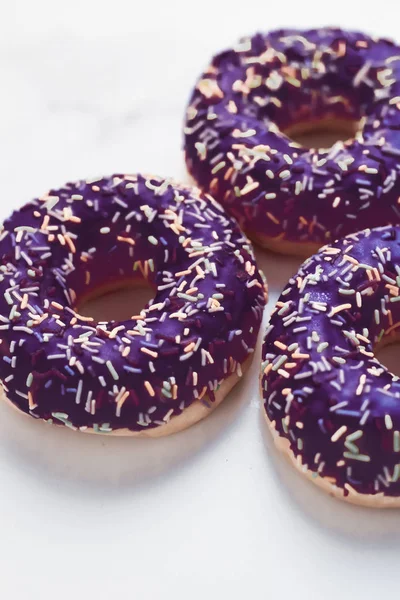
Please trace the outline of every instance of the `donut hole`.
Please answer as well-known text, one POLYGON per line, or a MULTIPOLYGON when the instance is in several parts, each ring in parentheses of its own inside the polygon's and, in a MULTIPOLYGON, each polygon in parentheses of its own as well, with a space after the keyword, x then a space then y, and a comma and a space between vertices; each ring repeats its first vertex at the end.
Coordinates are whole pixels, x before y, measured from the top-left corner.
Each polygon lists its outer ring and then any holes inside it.
POLYGON ((340 120, 330 119, 320 119, 322 120, 298 123, 285 129, 284 133, 294 142, 305 148, 322 150, 329 148, 339 141, 346 142, 355 137, 356 134, 359 129, 359 121, 351 119, 344 119, 340 120))
POLYGON ((83 316, 93 318, 96 322, 113 321, 123 321, 131 319, 132 316, 139 314, 144 307, 154 296, 154 289, 144 280, 125 283, 118 283, 95 290, 82 299, 77 308, 78 312, 83 316))
POLYGON ((376 347, 374 352, 376 357, 382 365, 386 367, 391 373, 399 377, 400 377, 400 336, 397 336, 390 339, 385 340, 376 347))
POLYGON ((136 235, 134 247, 127 243, 117 243, 116 235, 106 235, 104 241, 96 239, 97 245, 85 254, 85 260, 77 264, 75 269, 70 272, 66 278, 66 283, 72 308, 82 316, 92 318, 95 322, 124 321, 131 320, 132 316, 139 315, 143 308, 155 297, 157 288, 156 281, 159 261, 152 245, 148 243, 147 236, 136 235))

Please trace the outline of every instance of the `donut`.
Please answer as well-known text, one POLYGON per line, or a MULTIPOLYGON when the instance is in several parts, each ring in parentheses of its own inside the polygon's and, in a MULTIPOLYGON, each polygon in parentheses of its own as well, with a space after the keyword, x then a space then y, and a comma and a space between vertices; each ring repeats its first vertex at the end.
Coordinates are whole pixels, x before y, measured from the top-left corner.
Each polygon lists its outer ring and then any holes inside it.
POLYGON ((306 260, 284 289, 274 310, 264 339, 261 383, 266 417, 276 442, 299 470, 332 495, 351 502, 375 507, 400 506, 400 379, 381 364, 375 351, 400 339, 400 227, 389 227, 362 230, 324 247, 315 255, 306 260))
POLYGON ((210 193, 237 219, 250 238, 266 248, 285 253, 309 255, 325 244, 364 228, 400 223, 398 172, 400 168, 400 48, 390 41, 334 28, 305 30, 280 30, 245 38, 236 46, 215 56, 198 81, 187 110, 184 132, 184 146, 187 167, 192 177, 201 189, 210 193), (336 142, 329 149, 307 148, 292 140, 290 136, 319 128, 346 129, 349 140, 336 142))
POLYGON ((234 219, 228 216, 217 202, 197 189, 152 176, 116 174, 110 177, 70 183, 28 203, 6 220, 0 234, 0 378, 5 397, 14 407, 32 417, 80 431, 109 434, 157 436, 175 432, 198 421, 218 405, 246 370, 252 358, 265 302, 265 284, 255 262, 251 246, 234 219), (154 291, 154 298, 137 314, 127 321, 96 322, 78 311, 84 298, 129 284, 147 283, 154 291))

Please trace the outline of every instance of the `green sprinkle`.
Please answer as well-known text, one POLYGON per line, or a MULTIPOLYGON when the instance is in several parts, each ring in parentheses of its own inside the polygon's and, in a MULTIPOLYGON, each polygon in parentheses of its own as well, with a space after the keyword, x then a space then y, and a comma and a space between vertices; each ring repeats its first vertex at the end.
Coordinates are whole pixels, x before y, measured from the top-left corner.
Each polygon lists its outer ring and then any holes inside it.
POLYGON ((108 433, 112 432, 112 428, 110 427, 110 423, 104 423, 99 427, 99 431, 101 431, 103 433, 108 433))
POLYGON ((394 452, 400 452, 400 432, 396 430, 393 435, 393 446, 394 452))
POLYGON ((354 442, 358 439, 362 437, 363 433, 361 430, 357 430, 357 431, 352 433, 347 436, 345 441, 344 444, 348 449, 351 453, 359 455, 360 451, 356 444, 352 443, 354 442))
POLYGON ((55 418, 60 421, 66 426, 74 430, 78 429, 72 424, 72 422, 68 420, 68 414, 59 412, 53 412, 52 415, 55 418))
POLYGON ((8 305, 13 305, 13 300, 9 292, 7 290, 4 294, 4 297, 8 305))
POLYGON ((88 331, 88 332, 83 333, 79 335, 79 339, 81 339, 89 337, 94 334, 93 333, 92 331, 88 331))
POLYGON ((384 420, 386 429, 391 430, 393 427, 393 423, 390 415, 389 414, 385 414, 384 420))
POLYGON ((350 452, 344 452, 343 455, 344 457, 352 460, 356 460, 362 462, 370 462, 370 456, 362 454, 354 454, 350 452))
POLYGON ((282 355, 274 365, 273 364, 272 370, 276 371, 277 370, 282 366, 287 359, 288 358, 287 355, 282 355))
POLYGON ((380 342, 385 332, 385 331, 386 330, 382 329, 379 334, 377 340, 377 342, 380 342))
POLYGON ((225 161, 221 161, 214 167, 213 168, 211 172, 212 174, 216 174, 218 171, 224 167, 225 167, 226 163, 225 161))
POLYGON ((358 339, 356 338, 355 334, 350 332, 344 331, 344 335, 349 339, 354 342, 355 345, 360 345, 360 343, 358 339))
POLYGON ((29 374, 26 381, 26 386, 29 387, 30 387, 33 381, 33 373, 29 373, 29 374))
POLYGON ((53 411, 52 416, 57 419, 62 420, 68 419, 68 414, 60 412, 54 412, 53 411))
POLYGON ((400 295, 396 297, 391 297, 390 300, 390 302, 399 302, 400 300, 400 295))
POLYGON ((397 482, 400 476, 400 464, 396 464, 394 468, 393 474, 391 478, 392 483, 393 482, 397 482))
POLYGON ((358 430, 353 433, 346 436, 346 439, 350 442, 352 442, 362 437, 363 433, 361 430, 358 430))
POLYGON ((349 451, 355 455, 359 454, 359 448, 354 444, 350 442, 346 441, 345 440, 344 444, 349 451))
POLYGON ((188 301, 195 302, 197 301, 197 297, 192 296, 188 294, 183 293, 179 293, 176 295, 180 298, 184 299, 188 301))
POLYGON ((148 240, 151 244, 156 245, 158 245, 158 241, 155 237, 151 235, 152 236, 148 236, 148 240))
POLYGON ((329 347, 329 343, 327 342, 323 342, 318 345, 317 350, 319 353, 324 352, 322 351, 329 347))

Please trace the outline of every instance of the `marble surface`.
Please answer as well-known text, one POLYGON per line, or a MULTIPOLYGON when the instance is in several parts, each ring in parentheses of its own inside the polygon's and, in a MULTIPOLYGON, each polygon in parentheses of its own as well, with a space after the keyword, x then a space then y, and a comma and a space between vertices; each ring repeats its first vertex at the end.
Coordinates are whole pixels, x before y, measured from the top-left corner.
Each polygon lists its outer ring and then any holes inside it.
MULTIPOLYGON (((186 432, 163 440, 110 439, 57 430, 23 417, 0 403, 0 553, 2 597, 9 599, 42 600, 91 597, 99 599, 127 596, 143 600, 225 598, 263 600, 271 594, 282 599, 374 599, 379 593, 397 593, 400 540, 400 512, 377 512, 351 507, 329 498, 295 473, 275 451, 263 421, 257 384, 259 353, 249 375, 210 418, 186 432)), ((289 25, 303 26, 334 23, 400 39, 397 26, 400 10, 396 2, 382 0, 379 7, 371 2, 299 3, 291 0, 274 6, 257 0, 240 3, 205 0, 197 5, 181 2, 93 2, 85 0, 67 2, 17 0, 0 3, 0 170, 2 183, 0 217, 5 217, 13 207, 67 180, 104 173, 141 171, 186 178, 181 151, 181 118, 192 83, 212 53, 250 31, 289 25)), ((258 259, 270 282, 270 302, 266 317, 289 276, 295 271, 300 261, 257 251, 258 259)))

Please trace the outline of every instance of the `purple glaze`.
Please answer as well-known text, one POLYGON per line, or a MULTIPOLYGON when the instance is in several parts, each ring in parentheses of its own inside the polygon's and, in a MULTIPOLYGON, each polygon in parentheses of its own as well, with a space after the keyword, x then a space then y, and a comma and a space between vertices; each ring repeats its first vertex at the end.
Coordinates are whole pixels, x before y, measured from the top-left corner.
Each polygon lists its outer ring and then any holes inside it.
POLYGON ((390 373, 374 356, 374 347, 381 342, 388 343, 393 335, 400 332, 400 228, 387 227, 367 230, 349 236, 321 249, 319 253, 308 259, 291 279, 279 299, 267 330, 263 348, 262 383, 266 414, 280 435, 288 439, 293 452, 316 476, 327 477, 348 495, 350 487, 362 494, 384 493, 389 496, 400 496, 400 382, 398 377, 390 373))
POLYGON ((198 398, 211 401, 221 382, 233 373, 241 374, 241 365, 254 349, 265 303, 263 281, 256 267, 251 247, 235 223, 213 199, 196 190, 155 177, 115 175, 109 178, 71 183, 25 205, 5 222, 0 235, 0 377, 8 397, 16 407, 32 416, 83 430, 89 428, 105 433, 123 428, 138 431, 163 424, 198 398), (76 313, 76 307, 86 294, 106 284, 131 280, 136 277, 147 280, 155 289, 155 298, 131 321, 97 323, 76 313))
POLYGON ((185 130, 185 150, 188 169, 201 188, 213 194, 250 234, 294 242, 325 243, 362 228, 400 222, 398 171, 400 167, 400 48, 388 40, 372 38, 361 33, 324 28, 309 31, 281 30, 245 38, 235 47, 216 55, 198 82, 188 107, 185 130), (335 143, 329 150, 307 149, 292 141, 281 132, 299 123, 327 119, 362 120, 360 131, 352 141, 335 143))

